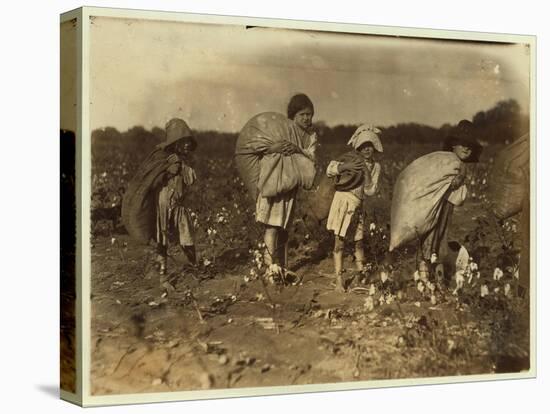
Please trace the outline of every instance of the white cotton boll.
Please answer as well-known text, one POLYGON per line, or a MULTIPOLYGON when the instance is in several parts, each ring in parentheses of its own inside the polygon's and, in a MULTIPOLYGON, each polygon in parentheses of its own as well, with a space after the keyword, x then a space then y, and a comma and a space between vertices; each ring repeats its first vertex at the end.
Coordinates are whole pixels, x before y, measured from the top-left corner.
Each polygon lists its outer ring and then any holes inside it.
POLYGON ((369 295, 373 296, 376 292, 376 288, 374 284, 371 284, 369 290, 369 295))
POLYGON ((370 231, 374 231, 376 228, 376 224, 373 222, 371 222, 369 228, 370 231))
POLYGON ((419 280, 420 279, 420 275, 418 271, 419 270, 416 270, 413 275, 413 278, 415 282, 419 280))
POLYGON ((430 259, 430 261, 432 264, 437 262, 438 258, 437 254, 436 253, 432 253, 430 259))
POLYGON ((507 283, 504 288, 504 292, 505 296, 508 296, 510 293, 511 288, 510 284, 507 283))
POLYGON ((463 271, 467 269, 470 260, 470 256, 468 252, 464 246, 461 246, 455 263, 456 269, 456 271, 463 271))
POLYGON ((374 308, 374 301, 372 297, 373 296, 368 296, 365 300, 364 306, 367 311, 372 311, 374 308))
POLYGON ((422 293, 423 292, 425 288, 424 283, 423 284, 420 280, 420 282, 418 282, 417 286, 417 290, 422 293))
POLYGON ((388 280, 388 276, 387 272, 383 271, 380 272, 380 276, 382 283, 384 283, 388 280))
POLYGON ((488 286, 484 284, 485 285, 481 285, 480 290, 480 295, 482 298, 488 295, 489 295, 489 291, 488 286))
POLYGON ((457 289, 458 289, 462 288, 465 280, 464 275, 464 271, 457 271, 455 274, 455 279, 457 287, 457 289))
POLYGON ((494 270, 493 277, 494 280, 498 281, 502 278, 504 274, 502 270, 498 267, 497 266, 494 270))

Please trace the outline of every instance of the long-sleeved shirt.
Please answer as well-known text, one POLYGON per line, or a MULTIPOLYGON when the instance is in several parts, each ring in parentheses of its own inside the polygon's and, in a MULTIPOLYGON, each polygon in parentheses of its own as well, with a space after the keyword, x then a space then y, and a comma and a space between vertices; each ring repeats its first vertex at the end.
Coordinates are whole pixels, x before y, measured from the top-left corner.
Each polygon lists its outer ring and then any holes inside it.
MULTIPOLYGON (((362 200, 366 196, 372 196, 376 194, 378 190, 378 185, 381 168, 379 163, 375 162, 369 162, 365 161, 364 175, 370 174, 364 179, 363 184, 352 190, 350 192, 362 200)), ((339 167, 343 162, 333 160, 329 164, 326 170, 327 176, 331 178, 341 174, 339 167)))

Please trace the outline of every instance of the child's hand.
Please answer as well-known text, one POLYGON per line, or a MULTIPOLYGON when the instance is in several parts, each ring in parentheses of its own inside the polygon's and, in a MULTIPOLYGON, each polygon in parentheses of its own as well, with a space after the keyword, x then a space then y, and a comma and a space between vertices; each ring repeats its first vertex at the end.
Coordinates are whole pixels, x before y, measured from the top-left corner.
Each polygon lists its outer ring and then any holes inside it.
POLYGON ((361 160, 355 159, 354 160, 346 162, 341 163, 338 168, 340 172, 347 172, 345 171, 354 172, 358 172, 364 169, 364 164, 361 160))
POLYGON ((170 154, 167 158, 167 162, 170 164, 179 163, 180 161, 180 159, 178 155, 176 154, 170 154))
POLYGON ((167 169, 167 172, 172 175, 176 175, 180 172, 181 166, 180 162, 174 162, 176 163, 172 163, 167 169))
POLYGON ((459 188, 463 183, 465 179, 465 176, 460 174, 459 173, 452 181, 450 187, 450 189, 454 191, 455 190, 459 188))
POLYGON ((296 146, 288 141, 279 141, 281 142, 276 142, 270 145, 266 152, 268 154, 279 153, 285 155, 289 155, 293 153, 296 146))
POLYGON ((299 148, 294 144, 289 142, 287 142, 287 144, 283 150, 282 154, 285 156, 287 156, 292 155, 292 154, 301 152, 299 148))

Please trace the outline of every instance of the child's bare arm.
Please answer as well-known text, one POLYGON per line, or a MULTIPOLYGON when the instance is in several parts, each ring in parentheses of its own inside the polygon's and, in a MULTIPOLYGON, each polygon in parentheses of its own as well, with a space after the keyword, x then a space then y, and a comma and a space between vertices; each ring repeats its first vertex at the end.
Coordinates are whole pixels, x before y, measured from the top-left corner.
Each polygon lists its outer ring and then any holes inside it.
POLYGON ((458 175, 454 177, 451 183, 449 188, 453 191, 457 189, 464 183, 465 177, 463 174, 458 174, 458 175))
POLYGON ((380 164, 376 163, 373 168, 370 174, 370 182, 369 184, 364 186, 364 191, 365 195, 370 196, 371 196, 375 195, 378 191, 379 186, 378 186, 381 169, 380 164))

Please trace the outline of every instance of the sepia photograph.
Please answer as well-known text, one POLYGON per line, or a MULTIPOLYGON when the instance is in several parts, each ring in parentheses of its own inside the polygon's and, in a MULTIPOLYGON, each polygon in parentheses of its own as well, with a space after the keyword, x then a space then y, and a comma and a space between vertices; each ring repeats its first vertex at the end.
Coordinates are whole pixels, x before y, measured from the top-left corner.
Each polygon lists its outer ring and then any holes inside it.
MULTIPOLYGON (((315 25, 268 25, 186 19, 124 17, 93 12, 85 26, 87 62, 83 80, 89 99, 83 130, 90 131, 81 157, 89 157, 89 199, 81 204, 89 207, 89 228, 81 230, 89 256, 89 312, 82 334, 89 353, 83 357, 89 369, 88 391, 92 397, 192 391, 248 389, 276 388, 290 393, 297 386, 346 384, 347 389, 389 385, 396 380, 445 382, 493 379, 510 374, 534 376, 531 250, 531 153, 533 36, 457 36, 434 31, 398 32, 315 25)), ((68 307, 61 314, 68 332, 61 336, 62 350, 74 356, 74 282, 67 273, 68 307)), ((78 120, 69 109, 60 133, 73 157, 78 120)), ((68 358, 61 381, 74 393, 75 361, 68 358)), ((74 21, 65 21, 60 30, 76 34, 74 21)), ((71 60, 75 57, 74 43, 64 41, 71 60)), ((74 78, 64 85, 74 89, 74 78)))

